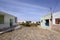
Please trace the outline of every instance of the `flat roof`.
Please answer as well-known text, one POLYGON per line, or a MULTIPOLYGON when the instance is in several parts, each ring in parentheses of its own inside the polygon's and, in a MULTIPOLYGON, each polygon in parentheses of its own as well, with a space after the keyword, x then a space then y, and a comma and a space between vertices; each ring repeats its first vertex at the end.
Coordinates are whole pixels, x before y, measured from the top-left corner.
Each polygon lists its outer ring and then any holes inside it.
POLYGON ((0 11, 0 14, 5 15, 9 15, 15 17, 17 16, 12 15, 2 11, 0 11))

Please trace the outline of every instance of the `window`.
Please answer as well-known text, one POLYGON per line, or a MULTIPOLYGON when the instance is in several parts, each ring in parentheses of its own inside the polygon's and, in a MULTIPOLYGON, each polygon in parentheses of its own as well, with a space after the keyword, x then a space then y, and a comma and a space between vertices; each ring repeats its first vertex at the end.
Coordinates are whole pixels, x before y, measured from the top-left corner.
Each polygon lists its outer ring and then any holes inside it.
POLYGON ((0 15, 0 24, 3 24, 4 22, 4 15, 0 15))
POLYGON ((15 23, 17 23, 17 17, 15 17, 15 23))
POLYGON ((55 19, 55 23, 58 24, 60 24, 60 18, 56 18, 58 19, 55 19))

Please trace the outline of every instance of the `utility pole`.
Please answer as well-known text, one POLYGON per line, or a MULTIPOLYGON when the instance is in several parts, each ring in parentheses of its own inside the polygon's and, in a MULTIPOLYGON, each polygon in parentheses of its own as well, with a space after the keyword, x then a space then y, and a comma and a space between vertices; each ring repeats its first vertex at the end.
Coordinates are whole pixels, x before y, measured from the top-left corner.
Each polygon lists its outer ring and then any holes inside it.
POLYGON ((53 25, 53 13, 56 9, 57 5, 58 7, 59 1, 60 0, 56 0, 56 3, 53 10, 51 6, 50 9, 51 16, 50 23, 50 29, 52 29, 53 25))
POLYGON ((51 30, 53 26, 52 21, 53 16, 52 12, 52 8, 50 8, 51 17, 50 22, 50 30, 51 30))

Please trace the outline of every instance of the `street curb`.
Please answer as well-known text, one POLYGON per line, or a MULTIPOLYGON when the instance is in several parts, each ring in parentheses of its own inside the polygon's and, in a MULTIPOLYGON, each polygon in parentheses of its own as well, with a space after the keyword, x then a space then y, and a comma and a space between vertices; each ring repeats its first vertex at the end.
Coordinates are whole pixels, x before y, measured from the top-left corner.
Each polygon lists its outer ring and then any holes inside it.
POLYGON ((4 31, 0 32, 0 35, 6 33, 7 32, 11 32, 20 28, 22 27, 16 26, 18 27, 8 29, 4 31))

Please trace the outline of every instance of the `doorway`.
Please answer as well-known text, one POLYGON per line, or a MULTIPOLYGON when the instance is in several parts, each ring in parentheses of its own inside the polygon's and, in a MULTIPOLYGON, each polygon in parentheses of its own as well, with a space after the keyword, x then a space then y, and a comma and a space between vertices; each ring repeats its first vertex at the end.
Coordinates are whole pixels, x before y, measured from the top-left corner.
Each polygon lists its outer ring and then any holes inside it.
POLYGON ((49 19, 46 19, 48 20, 44 20, 46 21, 45 25, 48 26, 49 26, 49 19))
POLYGON ((13 19, 10 19, 10 27, 14 26, 13 25, 13 19))

